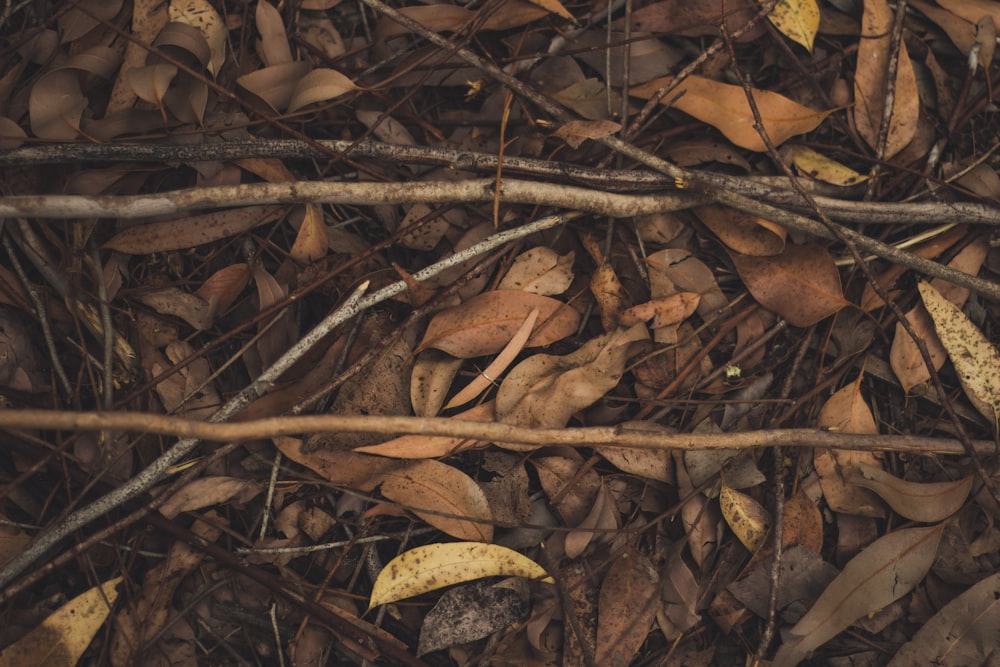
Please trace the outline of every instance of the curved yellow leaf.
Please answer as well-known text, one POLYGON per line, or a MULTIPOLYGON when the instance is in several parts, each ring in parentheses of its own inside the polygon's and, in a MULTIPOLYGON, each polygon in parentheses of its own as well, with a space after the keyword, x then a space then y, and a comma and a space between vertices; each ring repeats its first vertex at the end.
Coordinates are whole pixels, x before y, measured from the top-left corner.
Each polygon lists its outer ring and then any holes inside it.
POLYGON ((386 564, 373 585, 369 608, 411 597, 452 585, 492 576, 519 576, 553 583, 552 579, 541 566, 517 552, 502 546, 469 542, 432 544, 415 548, 398 556, 386 564))
POLYGON ((844 187, 858 184, 866 181, 868 177, 859 173, 840 163, 818 152, 806 147, 797 145, 791 147, 790 154, 793 163, 800 173, 821 181, 844 187))

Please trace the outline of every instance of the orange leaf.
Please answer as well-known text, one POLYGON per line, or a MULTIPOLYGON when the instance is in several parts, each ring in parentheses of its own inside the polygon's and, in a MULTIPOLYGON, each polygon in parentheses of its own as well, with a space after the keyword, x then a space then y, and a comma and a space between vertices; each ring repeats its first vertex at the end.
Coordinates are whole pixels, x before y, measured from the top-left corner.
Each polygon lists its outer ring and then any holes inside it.
MULTIPOLYGON (((754 117, 742 87, 723 83, 696 76, 690 76, 683 81, 672 94, 667 96, 663 102, 717 128, 734 144, 750 150, 764 152, 767 148, 755 127, 754 117)), ((753 95, 767 132, 772 142, 777 146, 793 136, 811 131, 823 121, 830 111, 816 112, 776 93, 754 89, 753 95)), ((631 89, 629 94, 645 99, 651 98, 658 89, 671 82, 672 77, 662 77, 631 89)))

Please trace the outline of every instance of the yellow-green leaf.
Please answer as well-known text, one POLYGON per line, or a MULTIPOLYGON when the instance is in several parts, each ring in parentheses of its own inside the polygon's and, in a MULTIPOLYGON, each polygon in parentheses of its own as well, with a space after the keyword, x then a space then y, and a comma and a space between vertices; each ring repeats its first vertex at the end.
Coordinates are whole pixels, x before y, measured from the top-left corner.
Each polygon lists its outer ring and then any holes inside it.
POLYGON ((541 566, 517 552, 502 546, 472 542, 432 544, 415 548, 398 556, 386 564, 373 585, 369 608, 411 597, 452 585, 492 576, 517 576, 554 582, 541 566))
POLYGON ((984 335, 959 308, 945 298, 929 283, 921 282, 918 286, 924 304, 934 323, 935 329, 954 366, 964 391, 974 407, 987 418, 993 420, 995 425, 1000 417, 1000 354, 984 335))
POLYGON ((775 27, 787 37, 793 41, 803 46, 811 53, 813 49, 813 44, 820 22, 820 12, 816 0, 779 0, 768 17, 768 18, 775 27))

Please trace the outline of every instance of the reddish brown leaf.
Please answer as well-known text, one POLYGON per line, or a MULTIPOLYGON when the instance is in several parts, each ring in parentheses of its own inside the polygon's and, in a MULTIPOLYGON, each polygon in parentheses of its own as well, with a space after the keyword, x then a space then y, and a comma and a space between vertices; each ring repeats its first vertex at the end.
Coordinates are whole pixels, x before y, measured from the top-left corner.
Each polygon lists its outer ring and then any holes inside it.
POLYGON ((650 625, 660 606, 659 591, 659 577, 652 563, 643 554, 629 551, 617 558, 606 575, 600 591, 595 664, 611 667, 626 667, 631 664, 649 633, 650 625))

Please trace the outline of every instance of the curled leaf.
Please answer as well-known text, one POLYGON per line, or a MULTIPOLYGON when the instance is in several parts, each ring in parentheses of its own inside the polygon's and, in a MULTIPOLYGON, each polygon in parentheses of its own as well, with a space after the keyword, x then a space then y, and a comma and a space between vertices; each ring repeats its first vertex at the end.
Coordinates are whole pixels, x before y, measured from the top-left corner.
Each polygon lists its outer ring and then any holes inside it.
POLYGON ((386 564, 373 585, 369 608, 401 600, 452 585, 492 576, 517 576, 553 582, 541 566, 517 552, 502 546, 472 542, 432 544, 414 548, 398 556, 386 564))
POLYGON ((352 91, 357 90, 357 86, 345 75, 335 70, 328 68, 317 68, 306 75, 297 83, 288 106, 288 112, 294 112, 312 103, 330 100, 352 91))
POLYGON ((949 482, 927 483, 911 482, 900 479, 875 466, 861 464, 846 471, 845 480, 849 483, 864 487, 878 494, 895 512, 908 519, 923 522, 935 522, 944 520, 959 510, 967 499, 973 483, 972 476, 949 482))

